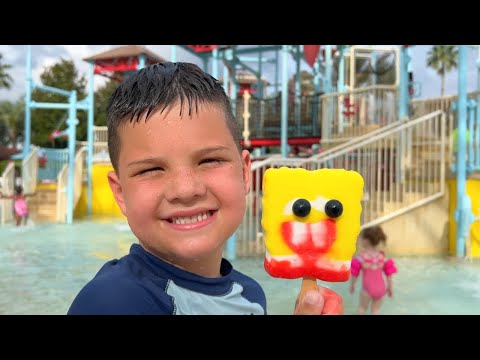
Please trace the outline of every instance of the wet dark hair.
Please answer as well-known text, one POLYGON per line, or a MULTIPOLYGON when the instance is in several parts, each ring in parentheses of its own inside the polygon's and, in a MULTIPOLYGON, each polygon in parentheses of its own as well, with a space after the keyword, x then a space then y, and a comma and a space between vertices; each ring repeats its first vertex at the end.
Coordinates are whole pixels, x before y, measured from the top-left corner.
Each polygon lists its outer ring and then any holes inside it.
POLYGON ((377 246, 381 241, 384 245, 385 244, 387 239, 386 235, 380 226, 376 225, 377 226, 368 227, 363 229, 360 233, 360 237, 361 237, 367 240, 373 247, 377 246))
POLYGON ((230 99, 217 79, 201 70, 197 65, 183 62, 166 62, 150 65, 136 72, 119 85, 110 98, 107 108, 108 148, 111 161, 114 168, 118 173, 118 162, 121 144, 118 132, 119 126, 129 122, 138 121, 145 115, 145 122, 152 115, 158 111, 162 112, 167 109, 180 103, 180 116, 187 110, 190 117, 193 112, 197 112, 200 104, 219 104, 225 113, 227 126, 240 152, 242 151, 241 142, 242 134, 239 126, 233 114, 230 99))
POLYGON ((19 185, 15 187, 15 192, 17 195, 21 195, 23 192, 23 187, 20 185, 19 185))

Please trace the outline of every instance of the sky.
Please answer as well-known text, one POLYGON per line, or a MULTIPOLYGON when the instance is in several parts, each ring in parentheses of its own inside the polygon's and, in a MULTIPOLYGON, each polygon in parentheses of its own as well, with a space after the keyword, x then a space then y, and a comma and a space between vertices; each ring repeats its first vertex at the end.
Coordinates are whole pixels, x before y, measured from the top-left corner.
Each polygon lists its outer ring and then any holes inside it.
MULTIPOLYGON (((121 45, 32 45, 32 77, 35 82, 40 83, 39 76, 44 68, 52 65, 62 59, 73 59, 80 73, 84 74, 88 80, 88 63, 82 59, 114 48, 121 45)), ((25 95, 26 59, 26 45, 0 45, 0 52, 3 56, 3 63, 9 64, 13 67, 8 71, 13 79, 11 90, 0 89, 0 101, 6 100, 14 101, 25 95)), ((421 91, 419 98, 428 98, 440 96, 441 79, 433 69, 426 67, 426 55, 432 45, 417 45, 412 47, 412 66, 415 81, 420 83, 421 91)), ((477 65, 478 49, 468 48, 468 72, 467 91, 474 91, 477 87, 477 65)), ((454 95, 458 93, 457 70, 453 70, 447 74, 445 84, 445 95, 454 95)), ((171 60, 171 45, 144 45, 150 50, 168 60, 171 60)), ((201 65, 200 59, 177 46, 177 61, 193 62, 201 65)), ((95 89, 105 82, 106 78, 98 75, 94 77, 95 89)), ((289 69, 290 74, 294 74, 295 68, 293 60, 289 69)), ((308 69, 308 65, 303 62, 302 68, 308 69)), ((265 73, 268 78, 269 70, 267 66, 265 73)), ((223 75, 219 66, 219 78, 223 75)))

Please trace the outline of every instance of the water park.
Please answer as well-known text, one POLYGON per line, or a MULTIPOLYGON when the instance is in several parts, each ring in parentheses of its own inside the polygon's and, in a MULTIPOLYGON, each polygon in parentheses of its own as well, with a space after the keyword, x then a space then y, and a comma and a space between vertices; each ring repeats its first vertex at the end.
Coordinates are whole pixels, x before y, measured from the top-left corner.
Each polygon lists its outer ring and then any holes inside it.
MULTIPOLYGON (((358 171, 364 179, 361 220, 361 228, 380 224, 388 236, 386 252, 396 258, 399 270, 395 278, 396 296, 384 302, 383 314, 480 314, 480 130, 480 46, 457 45, 458 94, 432 98, 420 97, 422 83, 415 82, 412 67, 412 45, 171 45, 170 58, 165 58, 143 46, 127 45, 83 58, 89 67, 84 94, 36 82, 33 77, 31 46, 24 46, 26 71, 22 143, 18 148, 0 146, 0 158, 4 163, 0 175, 0 192, 8 197, 0 197, 0 288, 4 295, 0 301, 0 314, 64 314, 79 289, 92 278, 105 261, 125 255, 136 240, 110 189, 106 174, 113 170, 108 151, 106 126, 96 119, 94 79, 99 75, 118 83, 134 72, 150 64, 167 61, 182 61, 180 50, 196 57, 206 71, 223 83, 242 131, 242 146, 252 153, 251 187, 246 199, 247 208, 241 225, 228 241, 224 254, 239 270, 257 279, 265 289, 271 314, 291 314, 299 284, 285 279, 271 279, 263 268, 265 245, 262 224, 262 179, 266 169, 283 167, 314 169, 339 168, 358 171), (36 122, 44 109, 55 110, 58 115, 48 141, 60 141, 64 147, 42 147, 32 141, 36 122), (29 209, 28 226, 16 226, 13 195, 18 184, 22 186, 29 209), (477 51, 478 90, 467 92, 468 52, 477 51)), ((345 314, 354 314, 357 299, 348 293, 348 281, 325 285, 341 294, 345 303, 345 314)))

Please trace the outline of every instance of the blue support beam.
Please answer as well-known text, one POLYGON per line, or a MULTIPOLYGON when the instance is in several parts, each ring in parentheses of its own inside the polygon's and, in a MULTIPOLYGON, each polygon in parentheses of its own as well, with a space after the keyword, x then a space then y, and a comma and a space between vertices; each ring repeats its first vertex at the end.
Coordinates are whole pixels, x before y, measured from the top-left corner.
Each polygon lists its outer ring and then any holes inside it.
POLYGON ((281 102, 281 154, 282 158, 286 158, 288 154, 288 90, 288 65, 289 45, 282 45, 282 79, 281 102))
POLYGON ((466 253, 466 238, 467 240, 470 225, 473 220, 473 215, 471 209, 471 200, 466 192, 466 159, 467 143, 466 139, 467 125, 467 45, 459 45, 458 76, 458 103, 457 107, 458 115, 458 145, 456 162, 457 184, 457 207, 454 213, 454 218, 456 222, 456 257, 465 257, 466 253))
POLYGON ((69 100, 69 108, 67 124, 68 124, 68 137, 69 161, 67 195, 67 223, 72 225, 73 221, 74 199, 74 189, 75 159, 75 151, 76 129, 77 122, 76 113, 76 109, 77 95, 74 89, 71 93, 69 100))
POLYGON ((332 45, 325 45, 325 68, 324 89, 324 93, 328 93, 332 92, 332 45))
POLYGON ((211 75, 216 79, 218 79, 218 63, 219 53, 218 48, 214 48, 212 52, 212 73, 211 75))
POLYGON ((236 53, 240 55, 243 54, 247 54, 256 53, 259 51, 259 47, 262 47, 262 51, 265 53, 266 52, 280 50, 282 49, 283 45, 270 46, 264 45, 260 45, 256 47, 255 47, 240 49, 236 49, 236 53))
POLYGON ((25 159, 29 152, 31 144, 31 106, 32 86, 32 82, 31 75, 32 71, 31 60, 31 45, 27 45, 26 68, 26 82, 25 108, 24 127, 24 135, 23 156, 25 159))
POLYGON ((468 175, 475 170, 474 162, 475 158, 474 153, 474 132, 475 114, 475 110, 477 105, 475 99, 469 99, 467 102, 468 115, 468 119, 467 123, 468 127, 467 146, 468 151, 467 170, 468 175))
MULTIPOLYGON (((54 103, 40 102, 36 102, 32 101, 30 107, 36 109, 52 109, 65 110, 69 110, 70 108, 70 104, 64 103, 54 103)), ((89 105, 85 103, 81 103, 83 104, 76 104, 76 109, 87 110, 88 110, 89 105)))
POLYGON ((90 216, 92 215, 93 192, 93 153, 94 131, 94 62, 89 62, 89 78, 88 107, 87 130, 87 215, 90 216))
MULTIPOLYGON (((480 45, 477 45, 478 51, 478 55, 476 63, 477 67, 477 89, 478 93, 477 98, 476 121, 476 135, 475 137, 477 146, 476 159, 475 166, 477 170, 480 170, 480 45)), ((473 140, 473 134, 471 134, 472 138, 473 140)))
POLYGON ((34 84, 33 88, 35 89, 39 89, 45 91, 57 94, 64 96, 68 98, 70 95, 70 91, 65 90, 45 85, 35 84, 34 84))

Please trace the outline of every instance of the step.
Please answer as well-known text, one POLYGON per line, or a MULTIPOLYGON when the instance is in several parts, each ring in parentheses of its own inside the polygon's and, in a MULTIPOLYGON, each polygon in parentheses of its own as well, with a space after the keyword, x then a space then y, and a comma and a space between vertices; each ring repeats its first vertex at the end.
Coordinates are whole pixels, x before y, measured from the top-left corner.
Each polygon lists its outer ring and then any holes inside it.
POLYGON ((57 222, 57 192, 55 184, 40 184, 37 189, 34 195, 27 197, 27 201, 29 208, 30 216, 34 222, 57 222))

